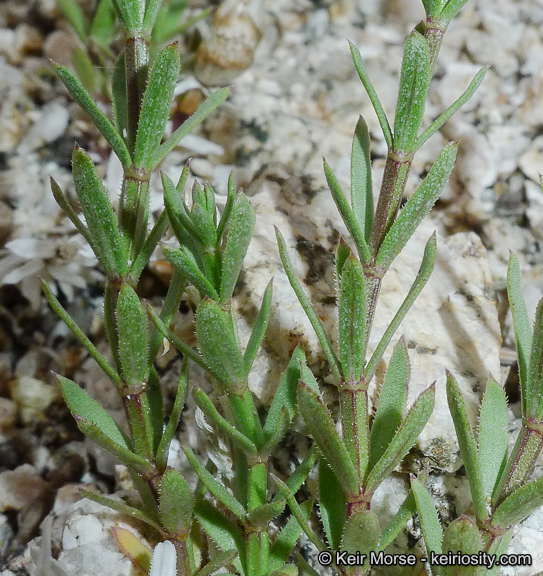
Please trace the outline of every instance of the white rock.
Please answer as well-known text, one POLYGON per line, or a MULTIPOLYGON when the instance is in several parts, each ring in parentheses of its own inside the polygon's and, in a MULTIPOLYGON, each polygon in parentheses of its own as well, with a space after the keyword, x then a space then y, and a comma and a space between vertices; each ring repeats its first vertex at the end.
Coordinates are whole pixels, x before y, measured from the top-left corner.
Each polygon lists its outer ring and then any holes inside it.
POLYGON ((52 142, 64 134, 69 123, 70 115, 67 107, 59 102, 54 101, 45 105, 41 110, 41 114, 37 122, 28 130, 19 146, 19 153, 25 153, 36 150, 45 144, 52 142))
POLYGON ((543 170, 543 136, 539 136, 534 139, 529 147, 520 157, 518 162, 520 167, 526 176, 535 182, 539 184, 539 177, 543 170))

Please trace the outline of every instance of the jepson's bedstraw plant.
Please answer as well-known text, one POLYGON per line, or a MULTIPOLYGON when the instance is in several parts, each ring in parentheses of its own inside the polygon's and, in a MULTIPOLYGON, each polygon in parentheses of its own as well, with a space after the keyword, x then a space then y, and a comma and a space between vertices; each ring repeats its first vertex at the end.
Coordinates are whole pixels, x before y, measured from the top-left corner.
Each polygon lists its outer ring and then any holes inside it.
POLYGON ((473 576, 498 573, 499 565, 495 559, 506 551, 510 540, 512 527, 529 516, 534 510, 543 504, 543 477, 530 482, 530 476, 543 446, 543 299, 538 304, 533 332, 529 321, 521 289, 519 264, 515 256, 511 255, 509 260, 507 291, 512 314, 518 355, 521 398, 522 426, 512 453, 508 456, 507 407, 505 393, 498 383, 490 379, 483 397, 476 434, 472 429, 461 392, 452 374, 447 374, 447 395, 470 488, 473 506, 473 517, 464 515, 454 521, 443 531, 430 496, 421 482, 412 477, 412 489, 427 551, 436 555, 460 551, 488 559, 483 567, 434 567, 434 574, 446 576, 473 576))
MULTIPOLYGON (((522 390, 523 427, 512 455, 507 459, 505 394, 497 382, 490 381, 483 400, 477 438, 473 435, 460 392, 451 374, 446 388, 472 493, 474 520, 463 515, 443 532, 422 477, 412 479, 412 490, 388 526, 381 526, 371 507, 372 494, 411 449, 431 414, 434 402, 433 384, 405 411, 410 367, 403 339, 395 345, 373 418, 368 407, 368 388, 377 366, 398 327, 431 275, 436 253, 435 235, 428 239, 417 278, 370 358, 367 350, 382 278, 439 196, 454 166, 457 143, 448 144, 399 214, 399 207, 415 152, 468 100, 485 76, 482 69, 456 103, 421 132, 425 102, 441 42, 448 25, 467 0, 422 0, 428 17, 410 35, 405 46, 394 126, 389 124, 355 46, 350 46, 355 66, 376 111, 389 150, 377 207, 373 206, 369 132, 362 117, 356 126, 352 149, 350 202, 325 162, 325 176, 355 250, 341 239, 336 255, 339 343, 331 342, 292 268, 283 238, 277 233, 280 254, 286 273, 320 341, 340 398, 340 434, 300 347, 295 350, 268 408, 258 411, 247 381, 270 320, 272 291, 270 282, 245 350, 240 345, 232 297, 253 231, 255 216, 249 201, 230 177, 226 207, 219 218, 212 186, 194 183, 190 203, 184 196, 190 166, 184 168, 177 185, 163 174, 165 209, 149 231, 149 177, 178 141, 228 97, 225 89, 212 93, 194 115, 164 141, 164 134, 179 68, 177 46, 164 47, 149 71, 149 40, 162 5, 159 0, 113 0, 115 14, 122 26, 125 46, 114 69, 111 84, 113 123, 96 105, 79 80, 67 68, 56 66, 59 76, 120 158, 124 174, 119 210, 115 215, 91 158, 76 145, 73 155, 73 177, 84 220, 79 217, 53 180, 53 195, 95 252, 106 274, 104 317, 113 363, 104 358, 68 315, 45 283, 43 288, 50 303, 111 380, 122 399, 130 432, 125 434, 102 407, 71 380, 58 377, 64 397, 82 431, 128 466, 142 502, 139 510, 102 496, 88 496, 150 524, 164 542, 155 548, 151 576, 205 576, 225 567, 245 576, 312 574, 319 570, 301 557, 292 565, 292 552, 303 530, 317 549, 364 554, 386 550, 415 512, 419 517, 428 553, 447 551, 503 553, 511 527, 543 500, 542 481, 527 483, 543 439, 541 385, 543 304, 539 306, 533 337, 520 291, 518 263, 512 257, 509 274, 509 295, 515 323, 522 390), (168 466, 168 454, 188 391, 189 360, 206 370, 214 388, 212 396, 195 386, 192 391, 195 402, 229 447, 233 470, 229 478, 219 476, 211 459, 203 462, 187 447, 184 454, 201 482, 192 490, 182 474, 168 466), (160 313, 141 303, 136 291, 138 278, 170 224, 181 247, 163 249, 175 272, 160 313), (270 459, 297 413, 301 414, 315 446, 288 479, 272 476, 270 459), (175 402, 166 426, 160 384, 154 360, 165 337, 185 356, 175 402), (189 282, 200 295, 195 315, 196 349, 184 342, 168 328, 189 282), (318 459, 320 529, 311 518, 312 502, 297 502, 296 494, 318 459), (279 531, 272 522, 288 508, 291 512, 279 531)), ((439 574, 484 574, 485 568, 418 565, 417 569, 439 574)), ((372 568, 367 559, 357 566, 336 566, 343 575, 365 574, 372 568)), ((149 551, 138 562, 148 569, 149 551)), ((119 537, 125 551, 133 545, 119 537)))
MULTIPOLYGON (((107 101, 111 99, 111 82, 109 77, 111 68, 116 56, 113 46, 119 35, 120 26, 115 10, 113 0, 99 0, 93 12, 92 17, 88 17, 77 1, 69 0, 57 0, 59 8, 72 27, 82 46, 76 46, 71 55, 72 62, 79 79, 89 93, 107 101)), ((169 0, 161 3, 151 30, 152 48, 157 49, 209 14, 209 9, 204 10, 195 16, 187 19, 182 18, 187 6, 187 0, 169 0)))

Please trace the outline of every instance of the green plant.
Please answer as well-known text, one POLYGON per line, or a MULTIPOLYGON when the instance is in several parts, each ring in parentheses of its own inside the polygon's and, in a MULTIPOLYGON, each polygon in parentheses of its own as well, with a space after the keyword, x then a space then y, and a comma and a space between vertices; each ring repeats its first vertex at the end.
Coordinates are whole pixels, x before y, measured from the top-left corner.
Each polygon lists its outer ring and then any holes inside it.
MULTIPOLYGON (((209 372, 213 384, 215 402, 199 388, 193 390, 194 400, 209 421, 229 442, 234 474, 233 480, 214 478, 212 461, 202 465, 190 448, 185 448, 185 455, 201 481, 218 504, 214 506, 206 499, 198 499, 195 508, 196 517, 216 546, 224 552, 235 550, 237 557, 233 562, 239 572, 248 576, 266 576, 276 573, 291 573, 295 568, 286 562, 309 516, 311 502, 304 503, 300 509, 300 516, 292 517, 276 537, 270 523, 283 512, 289 500, 279 494, 268 498, 269 466, 270 456, 288 431, 296 410, 296 390, 300 373, 299 363, 306 360, 303 351, 297 347, 265 414, 259 413, 248 385, 248 377, 267 328, 271 311, 272 285, 268 285, 246 348, 242 350, 231 300, 253 231, 255 216, 247 197, 240 191, 236 192, 233 177, 229 178, 227 202, 222 217, 218 221, 213 188, 195 183, 192 190, 192 208, 188 207, 181 194, 189 172, 187 165, 176 187, 165 174, 162 179, 168 215, 181 249, 165 249, 166 256, 179 276, 184 277, 198 290, 201 300, 196 310, 195 322, 198 351, 194 350, 172 333, 158 315, 149 307, 149 313, 160 332, 181 352, 209 372)), ((289 494, 297 492, 316 461, 316 452, 312 451, 284 483, 276 478, 277 483, 288 488, 289 494)))
POLYGON ((480 574, 496 574, 500 567, 493 555, 498 557, 506 551, 514 525, 525 519, 543 503, 543 477, 530 482, 530 476, 543 446, 541 428, 543 421, 543 395, 540 388, 543 353, 543 299, 538 305, 533 335, 521 289, 519 264, 515 256, 511 254, 509 262, 507 291, 513 319, 519 363, 521 395, 522 426, 513 449, 508 457, 507 406, 505 394, 500 385, 490 378, 482 400, 476 434, 472 429, 461 392, 452 374, 447 375, 447 395, 470 488, 473 505, 472 515, 464 515, 454 521, 443 531, 429 494, 418 480, 411 479, 426 547, 429 553, 436 556, 460 550, 466 554, 487 554, 490 563, 480 566, 432 568, 434 574, 469 576, 476 576, 480 574))
MULTIPOLYGON (((177 183, 162 174, 165 208, 149 232, 149 179, 163 159, 185 135, 228 96, 225 89, 214 92, 184 124, 162 142, 179 67, 176 45, 162 48, 149 72, 149 45, 161 13, 161 0, 114 0, 113 9, 123 28, 125 46, 111 78, 114 123, 98 108, 80 80, 65 67, 57 66, 58 75, 118 156, 125 171, 119 209, 115 215, 91 158, 76 145, 73 155, 73 180, 85 222, 80 218, 56 183, 51 181, 55 198, 93 249, 106 274, 104 317, 113 365, 97 349, 65 311, 46 284, 42 284, 49 302, 115 385, 122 400, 130 431, 125 435, 105 410, 70 379, 58 377, 64 397, 82 432, 117 457, 129 468, 143 504, 138 509, 102 496, 88 496, 147 523, 166 544, 155 547, 151 575, 170 576, 176 567, 178 576, 205 576, 225 567, 245 576, 277 576, 316 572, 301 556, 294 566, 291 556, 302 530, 321 553, 334 552, 339 573, 351 576, 370 572, 372 554, 384 551, 417 512, 428 551, 505 552, 510 526, 541 501, 541 482, 526 483, 542 444, 543 402, 538 398, 543 335, 539 327, 532 336, 520 290, 518 265, 512 257, 509 274, 509 290, 519 354, 524 428, 507 463, 505 392, 491 380, 482 403, 477 440, 471 429, 462 397, 453 376, 448 377, 449 403, 471 487, 476 522, 461 516, 443 532, 422 475, 411 480, 411 491, 390 523, 383 527, 370 505, 375 491, 414 446, 434 407, 434 385, 429 386, 407 411, 410 365, 404 339, 396 342, 372 417, 367 391, 381 359, 404 318, 430 277, 436 257, 436 235, 427 240, 417 277, 371 356, 368 347, 382 279, 440 195, 456 162, 457 143, 449 143, 398 214, 414 154, 468 100, 483 80, 486 69, 479 71, 463 95, 425 129, 421 129, 428 91, 444 31, 467 0, 423 1, 427 18, 411 33, 405 45, 394 124, 391 128, 355 45, 350 45, 354 64, 377 115, 389 151, 377 206, 373 205, 369 131, 362 117, 356 125, 352 148, 350 202, 326 161, 323 169, 334 200, 351 237, 354 249, 341 238, 336 255, 337 299, 340 338, 332 344, 295 273, 281 232, 276 233, 285 272, 319 339, 339 396, 341 432, 300 347, 295 349, 268 407, 260 407, 247 383, 270 321, 273 284, 268 285, 246 346, 241 346, 233 296, 255 226, 255 214, 249 200, 229 177, 226 206, 219 218, 213 187, 194 182, 190 199, 184 195, 190 166, 184 168, 177 183), (206 393, 196 385, 192 391, 193 400, 226 443, 232 463, 232 476, 221 475, 211 458, 203 461, 188 447, 184 453, 200 482, 193 491, 182 474, 168 466, 168 453, 189 389, 189 360, 207 372, 214 391, 206 393), (170 224, 180 248, 162 247, 174 273, 160 313, 137 297, 138 279, 170 224), (286 479, 273 476, 271 458, 299 413, 315 445, 286 479), (175 402, 166 426, 159 378, 154 363, 164 337, 184 355, 175 402), (195 347, 191 347, 169 328, 188 283, 195 289, 195 347), (311 519, 312 501, 298 502, 296 495, 320 456, 318 468, 320 528, 311 519), (280 531, 271 524, 288 509, 290 513, 280 531), (338 560, 343 552, 357 557, 356 566, 338 560)), ((137 544, 119 533, 125 549, 137 544)), ((539 305, 537 322, 542 325, 543 304, 539 305)), ((152 552, 142 552, 147 569, 152 552)), ((453 567, 445 567, 443 574, 458 574, 453 567)))
MULTIPOLYGON (((388 147, 388 154, 378 202, 374 211, 370 159, 370 138, 365 121, 361 118, 356 126, 351 155, 351 203, 347 199, 326 161, 324 170, 331 193, 355 246, 355 253, 341 240, 336 256, 339 338, 337 355, 294 272, 281 233, 277 234, 282 261, 290 281, 321 343, 339 394, 341 435, 336 430, 335 421, 320 395, 318 385, 310 370, 304 365, 298 393, 298 407, 323 457, 319 469, 321 517, 329 548, 366 556, 364 565, 355 567, 337 566, 341 573, 362 574, 370 569, 370 551, 382 551, 392 542, 404 524, 414 512, 414 500, 411 493, 398 514, 383 531, 371 506, 372 495, 381 482, 391 473, 415 443, 432 412, 434 403, 434 384, 421 394, 406 414, 406 401, 410 374, 407 350, 402 340, 395 346, 372 420, 368 402, 368 387, 385 350, 406 314, 430 277, 435 261, 436 239, 433 235, 427 242, 417 278, 374 352, 367 361, 368 343, 382 279, 392 263, 439 197, 454 166, 458 143, 447 145, 403 209, 398 213, 414 154, 472 95, 483 79, 486 69, 482 69, 457 101, 420 133, 426 99, 436 59, 446 27, 465 2, 448 2, 444 8, 440 2, 424 2, 428 17, 408 38, 404 52, 394 126, 392 130, 355 46, 350 45, 355 66, 375 110, 388 147)), ((327 546, 311 531, 312 542, 322 551, 327 546)))
MULTIPOLYGON (((177 550, 177 565, 180 575, 195 572, 194 558, 188 538, 192 525, 194 497, 185 480, 178 472, 168 467, 168 449, 180 418, 187 391, 188 366, 186 361, 181 372, 176 400, 168 425, 163 428, 164 416, 160 384, 153 362, 159 350, 161 339, 159 332, 149 333, 147 316, 135 290, 141 273, 168 226, 167 214, 163 212, 149 232, 149 178, 161 161, 187 133, 219 105, 229 95, 225 89, 213 93, 191 117, 162 143, 179 69, 179 56, 176 45, 166 47, 159 53, 151 70, 148 65, 150 38, 160 7, 159 1, 121 0, 113 4, 124 31, 125 47, 116 67, 112 83, 114 123, 99 109, 81 83, 66 67, 57 66, 57 73, 71 94, 91 118, 122 163, 124 174, 119 212, 115 215, 96 169, 87 153, 76 145, 72 156, 74 185, 85 221, 81 220, 57 184, 51 180, 53 195, 92 248, 106 274, 104 313, 107 336, 113 359, 113 365, 101 354, 64 310, 47 285, 43 282, 43 289, 52 307, 61 317, 112 381, 122 400, 130 431, 127 436, 102 407, 72 381, 59 376, 59 382, 65 399, 82 431, 129 467, 142 500, 142 509, 138 510, 100 497, 95 498, 146 522, 155 528, 161 536, 173 542, 177 550), (172 506, 172 499, 179 497, 184 504, 172 506)), ((179 304, 186 280, 176 273, 171 284, 160 315, 168 324, 179 304)))
MULTIPOLYGON (((117 19, 113 0, 99 0, 90 18, 75 0, 57 0, 58 5, 64 16, 71 26, 82 44, 74 49, 71 56, 73 65, 80 80, 87 92, 110 100, 112 96, 110 71, 115 60, 115 52, 114 45, 119 36, 120 26, 117 19)), ((196 16, 183 20, 183 16, 187 6, 187 0, 169 0, 162 2, 155 17, 151 32, 153 51, 182 33, 209 14, 209 9, 204 10, 196 16)))

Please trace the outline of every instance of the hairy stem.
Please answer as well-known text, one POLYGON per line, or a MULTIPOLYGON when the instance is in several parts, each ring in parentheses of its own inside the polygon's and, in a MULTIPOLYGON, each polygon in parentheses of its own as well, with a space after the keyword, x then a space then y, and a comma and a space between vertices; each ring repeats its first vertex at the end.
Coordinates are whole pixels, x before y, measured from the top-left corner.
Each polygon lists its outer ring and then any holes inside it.
POLYGON ((543 427, 542 423, 532 421, 532 419, 525 419, 516 443, 500 481, 494 493, 495 497, 496 505, 498 505, 517 489, 527 482, 537 459, 543 447, 543 427))
POLYGON ((125 63, 126 85, 128 118, 127 119, 127 138, 129 151, 133 153, 135 144, 143 96, 146 86, 148 73, 149 59, 149 38, 143 35, 131 33, 125 40, 125 63))

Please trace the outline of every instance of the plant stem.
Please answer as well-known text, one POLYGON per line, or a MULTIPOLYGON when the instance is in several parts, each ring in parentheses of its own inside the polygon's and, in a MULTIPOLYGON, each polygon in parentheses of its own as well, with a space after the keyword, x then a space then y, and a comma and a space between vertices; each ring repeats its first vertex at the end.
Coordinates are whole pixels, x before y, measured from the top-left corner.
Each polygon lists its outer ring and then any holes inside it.
POLYGON ((495 491, 495 499, 496 505, 499 505, 503 500, 526 482, 534 467, 536 461, 543 447, 543 423, 539 422, 535 422, 531 419, 527 418, 523 420, 523 426, 518 436, 517 441, 498 485, 495 491))
POLYGON ((347 385, 343 385, 339 393, 343 431, 343 441, 352 460, 358 475, 358 487, 359 495, 363 490, 363 483, 368 463, 369 443, 369 427, 368 408, 367 387, 362 381, 353 386, 347 385))
POLYGON ((446 26, 437 22, 430 18, 428 18, 424 25, 424 35, 428 43, 430 51, 430 68, 431 74, 433 74, 438 55, 441 47, 443 36, 446 30, 446 26))
POLYGON ((230 402, 234 415, 238 429, 254 443, 258 446, 262 443, 262 429, 251 392, 247 388, 242 396, 238 396, 234 394, 229 395, 230 402))
POLYGON ((389 150, 384 172, 381 189, 376 209, 374 222, 371 232, 369 243, 370 250, 373 256, 376 256, 385 236, 393 222, 396 216, 406 184, 414 154, 407 154, 402 151, 397 151, 393 148, 389 150))
POLYGON ((144 384, 139 392, 131 393, 128 389, 122 398, 124 408, 129 425, 135 453, 145 457, 151 462, 154 461, 153 438, 153 429, 150 415, 151 411, 149 405, 149 401, 145 389, 146 384, 144 384))
POLYGON ((177 576, 190 576, 192 571, 191 568, 191 564, 187 547, 187 541, 172 540, 173 543, 176 549, 176 560, 177 576))
MULTIPOLYGON (((247 538, 247 570, 248 576, 264 576, 267 574, 269 545, 269 536, 266 528, 258 527, 253 527, 247 538)), ((259 462, 249 466, 249 471, 248 494, 248 508, 249 512, 266 503, 267 481, 267 466, 266 462, 259 462)))
POLYGON ((147 80, 149 60, 149 37, 137 33, 137 31, 130 31, 125 38, 125 67, 127 102, 127 138, 129 151, 133 153, 135 144, 142 102, 147 80))

